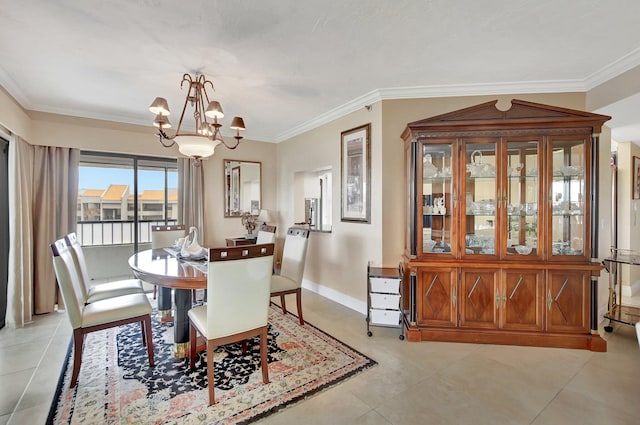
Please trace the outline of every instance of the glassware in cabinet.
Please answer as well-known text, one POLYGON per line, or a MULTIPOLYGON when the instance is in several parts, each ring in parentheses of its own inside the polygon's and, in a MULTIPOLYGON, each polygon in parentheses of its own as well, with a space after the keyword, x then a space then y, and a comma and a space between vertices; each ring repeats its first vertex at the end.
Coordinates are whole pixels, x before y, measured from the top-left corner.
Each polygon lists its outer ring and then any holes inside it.
POLYGON ((497 194, 498 187, 497 180, 496 158, 497 154, 497 141, 470 141, 464 146, 465 158, 465 190, 464 197, 465 213, 463 217, 465 233, 465 248, 464 255, 495 255, 497 232, 497 213, 500 206, 497 194))
POLYGON ((424 143, 422 149, 422 253, 428 253, 443 254, 452 252, 452 215, 455 207, 454 203, 453 180, 453 152, 451 143, 424 143))
POLYGON ((537 256, 541 254, 538 246, 540 215, 539 205, 540 197, 540 183, 539 174, 541 153, 541 145, 540 140, 534 138, 519 140, 507 140, 506 145, 506 185, 503 191, 504 206, 506 210, 506 234, 504 250, 507 257, 518 256, 537 256))
POLYGON ((587 145, 584 139, 576 140, 553 140, 551 147, 551 158, 552 170, 550 196, 551 256, 581 256, 585 255, 584 247, 588 224, 586 219, 585 203, 587 199, 586 163, 587 159, 587 145))

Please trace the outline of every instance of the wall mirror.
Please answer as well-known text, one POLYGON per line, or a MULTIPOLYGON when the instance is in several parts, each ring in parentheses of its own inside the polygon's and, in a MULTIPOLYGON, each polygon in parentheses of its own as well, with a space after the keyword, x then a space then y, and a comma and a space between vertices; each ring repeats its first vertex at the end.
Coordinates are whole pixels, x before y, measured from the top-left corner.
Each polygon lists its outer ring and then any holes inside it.
POLYGON ((224 217, 240 217, 243 212, 248 212, 254 215, 258 215, 261 208, 261 162, 230 160, 224 159, 224 217))

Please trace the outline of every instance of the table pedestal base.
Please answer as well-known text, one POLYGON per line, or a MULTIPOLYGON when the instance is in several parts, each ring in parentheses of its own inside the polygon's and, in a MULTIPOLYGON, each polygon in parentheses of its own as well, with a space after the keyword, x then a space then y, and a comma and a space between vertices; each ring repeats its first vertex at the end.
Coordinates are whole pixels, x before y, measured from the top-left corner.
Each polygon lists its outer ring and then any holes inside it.
POLYGON ((172 310, 170 309, 168 310, 159 310, 158 313, 158 318, 161 323, 166 323, 171 322, 173 321, 173 317, 172 310))
POLYGON ((174 357, 177 358, 185 358, 189 357, 190 342, 185 342, 183 343, 174 343, 174 357))

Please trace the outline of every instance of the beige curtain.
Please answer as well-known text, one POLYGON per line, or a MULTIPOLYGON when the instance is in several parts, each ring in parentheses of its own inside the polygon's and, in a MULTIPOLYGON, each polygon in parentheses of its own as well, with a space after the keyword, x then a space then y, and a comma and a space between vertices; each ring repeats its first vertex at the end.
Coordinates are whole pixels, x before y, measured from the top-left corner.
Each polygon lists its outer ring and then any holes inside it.
POLYGON ((51 259, 50 243, 76 229, 76 210, 78 179, 79 149, 44 146, 32 146, 15 135, 10 146, 9 166, 10 206, 10 247, 9 258, 8 323, 16 327, 20 327, 32 320, 33 314, 49 313, 53 311, 57 302, 57 287, 51 259))
POLYGON ((40 212, 46 211, 46 214, 39 213, 34 215, 34 305, 36 314, 52 312, 57 302, 57 294, 58 290, 52 263, 50 244, 72 231, 76 231, 76 210, 77 206, 79 150, 75 149, 44 146, 35 146, 34 165, 34 210, 40 212))
POLYGON ((32 194, 34 147, 14 135, 9 145, 9 230, 10 240, 7 295, 7 310, 6 321, 9 326, 20 327, 32 320, 33 312, 33 246, 32 242, 33 216, 32 194))
POLYGON ((194 160, 183 158, 178 158, 178 201, 181 206, 179 217, 180 222, 186 225, 187 231, 190 226, 194 226, 198 229, 199 239, 199 243, 204 246, 205 235, 206 229, 204 229, 204 180, 202 164, 196 164, 194 160))

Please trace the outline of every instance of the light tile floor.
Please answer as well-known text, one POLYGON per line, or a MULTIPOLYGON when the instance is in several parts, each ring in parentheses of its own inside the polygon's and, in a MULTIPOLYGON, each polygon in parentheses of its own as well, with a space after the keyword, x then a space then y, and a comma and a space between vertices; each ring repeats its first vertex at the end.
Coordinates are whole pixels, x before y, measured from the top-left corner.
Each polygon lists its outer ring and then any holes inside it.
MULTIPOLYGON (((291 424, 365 424, 369 425, 444 424, 634 424, 640 424, 640 349, 632 326, 615 325, 614 333, 601 333, 608 342, 608 353, 597 353, 581 350, 434 342, 409 343, 398 340, 399 329, 373 328, 374 337, 367 337, 364 316, 306 290, 303 296, 305 320, 318 327, 377 361, 378 365, 334 387, 260 421, 264 425, 291 424)), ((0 329, 0 424, 41 424, 45 421, 71 335, 66 316, 64 312, 44 315, 23 329, 0 329)), ((287 304, 295 305, 293 298, 287 304)))

